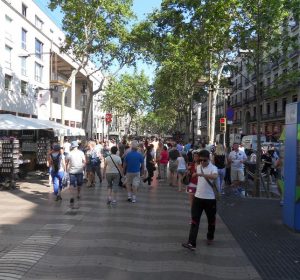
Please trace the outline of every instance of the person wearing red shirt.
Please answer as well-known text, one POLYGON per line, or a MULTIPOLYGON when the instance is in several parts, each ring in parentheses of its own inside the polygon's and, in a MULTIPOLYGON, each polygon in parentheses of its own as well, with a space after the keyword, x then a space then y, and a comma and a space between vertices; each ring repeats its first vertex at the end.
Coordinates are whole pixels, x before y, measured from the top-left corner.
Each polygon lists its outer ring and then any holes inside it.
POLYGON ((167 179, 167 167, 169 160, 169 154, 165 145, 160 153, 159 162, 160 174, 160 178, 164 180, 167 179))
POLYGON ((192 206, 193 201, 194 197, 197 187, 198 177, 196 176, 191 176, 196 173, 197 166, 199 163, 199 156, 197 152, 193 153, 193 162, 188 165, 188 172, 190 176, 190 180, 188 185, 187 186, 186 190, 189 196, 190 205, 192 206))

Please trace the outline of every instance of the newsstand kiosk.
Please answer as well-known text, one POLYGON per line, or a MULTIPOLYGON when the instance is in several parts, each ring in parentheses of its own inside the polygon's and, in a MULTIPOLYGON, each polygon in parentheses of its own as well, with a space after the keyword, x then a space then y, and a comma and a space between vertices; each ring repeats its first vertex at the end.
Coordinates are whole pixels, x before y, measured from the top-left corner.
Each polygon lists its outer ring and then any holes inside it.
POLYGON ((284 193, 283 220, 284 224, 290 228, 296 231, 300 231, 300 102, 296 103, 287 104, 286 108, 285 131, 285 149, 284 176, 284 186, 285 184, 284 193))

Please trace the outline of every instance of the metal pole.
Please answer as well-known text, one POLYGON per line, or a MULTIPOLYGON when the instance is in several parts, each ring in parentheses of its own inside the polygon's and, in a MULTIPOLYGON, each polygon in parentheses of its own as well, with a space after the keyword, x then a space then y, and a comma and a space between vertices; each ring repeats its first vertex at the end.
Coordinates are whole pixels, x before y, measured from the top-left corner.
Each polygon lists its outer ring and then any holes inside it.
POLYGON ((102 118, 102 142, 104 142, 104 120, 105 120, 103 116, 102 118))
MULTIPOLYGON (((64 125, 65 125, 65 87, 62 87, 61 98, 61 124, 64 125)), ((60 140, 60 144, 62 148, 64 141, 64 136, 61 136, 60 140)))
POLYGON ((208 121, 207 119, 208 125, 207 123, 208 142, 210 142, 211 128, 210 124, 211 126, 211 91, 212 93, 211 85, 209 85, 209 89, 208 102, 208 110, 207 108, 208 114, 208 121))
POLYGON ((53 118, 53 89, 50 89, 50 119, 52 122, 53 118))
POLYGON ((93 115, 94 107, 93 100, 92 98, 91 105, 91 128, 90 126, 91 132, 91 139, 93 139, 93 130, 94 118, 93 120, 94 116, 94 113, 93 115))

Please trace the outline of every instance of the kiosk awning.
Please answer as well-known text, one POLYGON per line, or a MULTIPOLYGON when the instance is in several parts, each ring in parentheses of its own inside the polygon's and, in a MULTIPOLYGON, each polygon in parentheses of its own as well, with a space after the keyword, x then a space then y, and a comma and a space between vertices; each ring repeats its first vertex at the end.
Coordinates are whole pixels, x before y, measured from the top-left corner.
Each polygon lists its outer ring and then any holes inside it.
POLYGON ((34 119, 24 118, 9 114, 0 114, 0 129, 3 130, 30 130, 45 129, 50 129, 47 125, 40 123, 35 122, 31 120, 36 120, 34 119))
POLYGON ((0 114, 0 130, 41 130, 39 129, 46 130, 53 130, 55 136, 85 136, 85 132, 83 129, 70 127, 52 121, 46 120, 42 120, 33 118, 29 118, 21 117, 9 114, 0 114))
POLYGON ((47 120, 34 119, 30 119, 38 125, 47 126, 47 128, 53 130, 56 137, 57 136, 85 136, 85 132, 84 130, 79 128, 75 128, 63 125, 59 123, 47 120))

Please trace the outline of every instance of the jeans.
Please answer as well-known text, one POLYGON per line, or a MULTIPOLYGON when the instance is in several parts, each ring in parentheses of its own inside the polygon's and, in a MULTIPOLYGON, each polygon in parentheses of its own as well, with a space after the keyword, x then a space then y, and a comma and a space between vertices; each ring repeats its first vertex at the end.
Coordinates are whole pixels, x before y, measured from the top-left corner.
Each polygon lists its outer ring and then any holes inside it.
POLYGON ((64 176, 64 171, 60 171, 56 172, 53 170, 51 172, 52 182, 53 180, 54 191, 55 195, 58 195, 62 189, 62 180, 64 176))
POLYGON ((189 236, 189 243, 196 247, 196 244, 198 232, 199 228, 200 220, 203 210, 204 210, 207 217, 208 224, 207 239, 209 240, 213 240, 214 238, 215 227, 216 217, 216 200, 214 199, 203 199, 196 197, 194 197, 191 212, 192 219, 189 236))
POLYGON ((224 169, 218 169, 218 177, 217 181, 218 185, 217 183, 218 191, 220 192, 222 191, 221 186, 222 188, 223 181, 225 177, 226 168, 222 168, 224 169))

